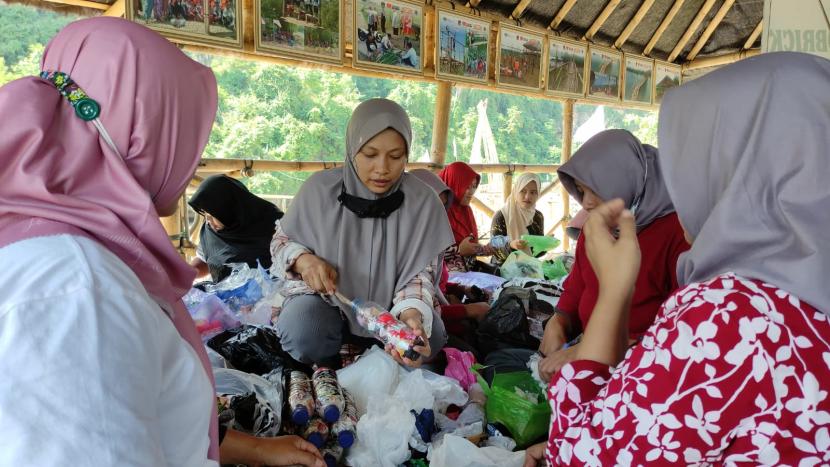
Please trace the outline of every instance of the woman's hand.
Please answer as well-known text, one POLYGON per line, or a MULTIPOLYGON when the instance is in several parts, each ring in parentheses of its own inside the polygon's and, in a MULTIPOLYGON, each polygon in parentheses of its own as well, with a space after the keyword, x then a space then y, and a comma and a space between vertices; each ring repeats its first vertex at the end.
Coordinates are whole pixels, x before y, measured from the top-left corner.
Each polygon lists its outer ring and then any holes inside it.
POLYGON ((415 346, 412 348, 422 356, 414 361, 408 358, 402 357, 396 348, 389 344, 384 347, 386 351, 397 363, 413 368, 417 368, 421 366, 426 358, 431 355, 431 350, 427 336, 423 328, 423 322, 421 313, 416 309, 410 308, 405 310, 400 314, 399 319, 405 324, 410 327, 417 336, 420 336, 425 345, 421 346, 415 346))
POLYGON ((466 237, 459 243, 458 247, 458 251, 461 256, 467 257, 476 255, 478 248, 478 243, 473 241, 470 237, 466 237))
POLYGON ((294 266, 294 271, 301 276, 305 283, 316 292, 323 294, 332 294, 336 291, 337 271, 328 263, 324 260, 310 253, 306 253, 299 256, 296 260, 294 266))
POLYGON ((525 459, 523 467, 536 467, 544 464, 544 455, 546 447, 546 443, 542 442, 531 446, 527 448, 526 453, 525 459))
POLYGON ((586 243, 586 251, 590 262, 599 282, 600 290, 616 296, 629 297, 633 291, 640 267, 640 253, 634 216, 625 208, 622 200, 615 199, 592 210, 583 228, 583 233, 586 243), (618 237, 613 236, 614 229, 619 229, 618 237))
POLYGON ((253 465, 270 466, 290 466, 299 465, 311 467, 325 467, 326 465, 319 451, 314 445, 298 436, 293 435, 268 438, 258 438, 255 448, 255 456, 259 463, 253 465))
POLYGON ((510 248, 514 250, 523 250, 528 247, 528 243, 525 241, 521 239, 517 239, 515 240, 511 240, 509 244, 510 248))
POLYGON ((539 373, 542 380, 549 384, 552 377, 566 364, 576 359, 577 353, 575 352, 578 344, 565 349, 559 350, 549 354, 539 362, 539 373))

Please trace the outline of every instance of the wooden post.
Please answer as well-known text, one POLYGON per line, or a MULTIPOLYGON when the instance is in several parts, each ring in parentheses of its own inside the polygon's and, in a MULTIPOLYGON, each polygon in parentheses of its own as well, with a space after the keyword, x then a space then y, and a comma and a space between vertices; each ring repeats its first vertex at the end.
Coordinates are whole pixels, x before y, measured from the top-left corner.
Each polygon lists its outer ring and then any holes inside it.
MULTIPOLYGON (((565 163, 571 158, 573 127, 573 116, 574 100, 569 99, 564 102, 563 121, 563 136, 562 141, 561 164, 565 163)), ((566 231, 567 224, 570 219, 569 195, 563 184, 560 184, 563 204, 563 215, 561 223, 562 227, 562 244, 565 251, 569 250, 569 238, 566 231)))
POLYGON ((512 185, 513 181, 512 172, 508 172, 503 175, 503 201, 506 202, 512 191, 512 185))
POLYGON ((432 145, 430 157, 433 164, 438 167, 442 167, 445 164, 448 133, 449 117, 452 94, 452 84, 448 82, 440 81, 437 87, 437 91, 435 107, 435 113, 432 138, 432 145))
POLYGON ((170 216, 160 218, 165 230, 175 245, 179 244, 179 237, 183 231, 182 227, 181 202, 179 202, 175 213, 170 216))

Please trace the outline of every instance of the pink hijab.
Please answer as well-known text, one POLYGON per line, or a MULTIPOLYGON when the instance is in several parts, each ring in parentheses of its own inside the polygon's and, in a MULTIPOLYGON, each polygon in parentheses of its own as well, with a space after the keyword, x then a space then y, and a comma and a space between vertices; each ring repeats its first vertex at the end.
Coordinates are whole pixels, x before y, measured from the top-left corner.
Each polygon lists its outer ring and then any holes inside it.
MULTIPOLYGON (((0 110, 6 116, 0 130, 0 246, 34 237, 66 233, 90 237, 114 253, 132 269, 152 297, 170 314, 178 332, 192 345, 212 380, 209 362, 192 321, 181 300, 196 272, 177 254, 159 220, 157 210, 172 205, 192 177, 208 139, 217 107, 217 86, 211 70, 191 60, 163 37, 141 26, 121 19, 101 17, 74 22, 62 30, 46 47, 40 69, 65 72, 101 106, 101 122, 107 130, 123 159, 106 144, 94 126, 76 116, 71 105, 51 83, 36 77, 21 78, 0 88, 0 110)), ((216 417, 212 417, 210 458, 218 459, 216 417)))

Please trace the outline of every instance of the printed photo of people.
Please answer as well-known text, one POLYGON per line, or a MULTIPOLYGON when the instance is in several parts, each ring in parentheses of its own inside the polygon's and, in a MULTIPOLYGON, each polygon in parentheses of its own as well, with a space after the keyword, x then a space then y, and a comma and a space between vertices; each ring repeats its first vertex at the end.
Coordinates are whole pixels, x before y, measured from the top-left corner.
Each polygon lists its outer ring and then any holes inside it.
POLYGON ((499 39, 499 55, 498 84, 503 85, 533 89, 539 89, 541 85, 542 45, 544 40, 544 36, 502 24, 499 39))
POLYGON ((438 76, 444 75, 451 78, 487 82, 488 51, 490 34, 490 22, 439 10, 438 15, 439 57, 437 72, 438 76))
POLYGON ((259 17, 260 39, 258 46, 264 49, 276 50, 308 55, 312 55, 335 61, 340 60, 340 0, 260 0, 260 13, 259 17))
POLYGON ((393 67, 406 71, 421 71, 423 10, 421 5, 400 1, 355 0, 355 10, 356 52, 354 61, 356 65, 367 64, 393 67))
POLYGON ((179 35, 209 36, 213 38, 237 40, 237 0, 132 0, 131 19, 142 24, 155 29, 172 31, 179 35))

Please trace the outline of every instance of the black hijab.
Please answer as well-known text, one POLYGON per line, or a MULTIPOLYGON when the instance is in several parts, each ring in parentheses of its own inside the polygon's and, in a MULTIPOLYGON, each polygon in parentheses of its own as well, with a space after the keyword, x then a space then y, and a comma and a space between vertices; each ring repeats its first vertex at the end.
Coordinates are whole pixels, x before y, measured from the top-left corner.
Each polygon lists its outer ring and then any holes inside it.
POLYGON ((207 213, 219 220, 225 227, 216 233, 206 222, 200 231, 200 251, 209 267, 212 278, 217 282, 228 276, 231 271, 225 264, 246 262, 250 267, 256 267, 257 259, 264 268, 269 268, 271 264, 270 243, 275 231, 275 222, 284 215, 274 204, 252 194, 241 182, 226 175, 215 175, 205 179, 189 201, 190 206, 197 212, 201 214, 207 213))

